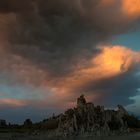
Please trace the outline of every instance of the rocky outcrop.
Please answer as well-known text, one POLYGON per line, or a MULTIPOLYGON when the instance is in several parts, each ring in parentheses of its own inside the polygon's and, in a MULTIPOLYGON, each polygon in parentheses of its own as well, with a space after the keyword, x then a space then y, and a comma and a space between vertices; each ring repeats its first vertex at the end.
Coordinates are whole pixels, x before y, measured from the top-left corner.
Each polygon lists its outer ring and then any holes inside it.
POLYGON ((77 100, 77 107, 73 109, 68 109, 65 113, 60 115, 58 118, 59 122, 57 131, 59 135, 69 136, 69 135, 73 136, 74 135, 100 135, 98 136, 108 135, 119 134, 124 133, 128 131, 127 123, 126 122, 123 118, 124 116, 128 115, 127 111, 120 105, 118 105, 118 110, 105 110, 103 106, 94 106, 94 104, 92 103, 87 103, 85 98, 84 95, 81 95, 77 100))
POLYGON ((86 104, 86 98, 85 100, 84 95, 81 95, 77 100, 77 108, 83 108, 86 104))

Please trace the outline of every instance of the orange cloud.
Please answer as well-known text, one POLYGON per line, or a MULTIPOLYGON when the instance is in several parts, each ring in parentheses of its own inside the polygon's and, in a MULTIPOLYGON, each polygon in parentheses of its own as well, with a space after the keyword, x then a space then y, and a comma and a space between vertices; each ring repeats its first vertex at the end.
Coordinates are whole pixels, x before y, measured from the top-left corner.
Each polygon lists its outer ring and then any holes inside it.
POLYGON ((18 107, 25 106, 26 105, 25 101, 15 99, 5 98, 4 99, 0 99, 0 105, 3 105, 6 106, 4 105, 8 106, 6 105, 13 107, 18 107))
POLYGON ((134 63, 140 62, 140 54, 139 52, 135 52, 130 49, 126 48, 122 46, 114 46, 110 47, 104 46, 100 48, 102 51, 103 52, 100 54, 95 58, 92 60, 93 67, 95 64, 96 66, 94 69, 94 70, 96 73, 100 73, 99 77, 106 77, 111 76, 127 71, 133 64, 134 63))
MULTIPOLYGON (((56 107, 64 107, 69 106, 67 107, 73 106, 73 99, 79 95, 76 94, 82 94, 76 89, 79 89, 87 85, 91 82, 95 82, 106 78, 110 78, 126 72, 130 70, 135 64, 139 64, 140 62, 140 52, 136 52, 123 46, 115 46, 108 45, 104 46, 99 46, 100 53, 96 56, 93 56, 86 64, 82 62, 77 66, 73 72, 68 75, 65 75, 58 78, 57 77, 53 78, 50 81, 50 77, 47 79, 46 77, 46 88, 50 94, 51 95, 47 96, 44 95, 44 99, 36 100, 28 100, 6 99, 0 99, 0 105, 5 105, 15 107, 20 107, 28 105, 34 106, 39 105, 37 106, 56 107)), ((86 95, 89 100, 94 100, 96 101, 99 96, 98 91, 92 91, 93 93, 88 94, 88 92, 83 94, 87 94, 86 95)))
MULTIPOLYGON (((120 8, 119 10, 119 6, 118 8, 117 11, 118 13, 121 8, 122 15, 123 14, 125 14, 127 16, 133 18, 131 17, 136 18, 140 16, 140 0, 116 0, 118 1, 114 0, 101 0, 100 5, 110 7, 115 7, 118 3, 120 7, 120 8)), ((122 16, 121 14, 120 16, 122 16)))
POLYGON ((121 74, 126 72, 130 69, 133 68, 134 65, 140 63, 140 52, 136 52, 123 46, 100 46, 99 48, 101 51, 101 53, 95 57, 94 57, 89 61, 87 66, 82 66, 82 62, 80 65, 81 65, 81 68, 76 68, 74 72, 67 76, 60 79, 59 78, 59 82, 55 83, 51 83, 52 89, 51 87, 52 92, 56 93, 58 95, 63 95, 63 98, 71 96, 68 94, 71 93, 72 93, 74 89, 84 86, 86 84, 91 81, 96 81, 102 79, 107 78, 121 74))
POLYGON ((122 9, 123 13, 127 14, 126 15, 131 17, 134 18, 140 17, 140 0, 122 0, 122 9))

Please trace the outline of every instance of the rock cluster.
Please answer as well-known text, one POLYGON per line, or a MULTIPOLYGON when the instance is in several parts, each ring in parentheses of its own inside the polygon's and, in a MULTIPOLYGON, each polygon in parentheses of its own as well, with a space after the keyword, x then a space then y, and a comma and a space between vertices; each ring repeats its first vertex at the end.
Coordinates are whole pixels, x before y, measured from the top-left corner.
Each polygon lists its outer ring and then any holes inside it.
POLYGON ((0 120, 0 127, 6 126, 7 124, 6 125, 6 120, 0 120))
POLYGON ((99 136, 116 134, 120 134, 128 131, 128 127, 126 122, 125 119, 122 119, 127 115, 128 115, 127 111, 120 105, 118 105, 118 110, 105 110, 103 106, 94 106, 94 104, 92 103, 87 103, 84 97, 84 95, 81 95, 77 100, 77 107, 73 109, 69 109, 63 114, 59 115, 58 120, 59 120, 58 127, 57 132, 58 130, 58 134, 66 136, 72 135, 70 136, 77 135, 97 135, 99 136))

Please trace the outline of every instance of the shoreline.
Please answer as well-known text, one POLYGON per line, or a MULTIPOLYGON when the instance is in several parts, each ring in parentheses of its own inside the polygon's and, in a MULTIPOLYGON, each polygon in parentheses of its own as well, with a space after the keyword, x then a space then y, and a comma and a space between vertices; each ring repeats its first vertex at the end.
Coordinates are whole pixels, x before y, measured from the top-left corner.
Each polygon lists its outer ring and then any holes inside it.
POLYGON ((10 139, 15 140, 113 140, 111 139, 116 140, 126 140, 124 139, 131 140, 139 140, 140 138, 140 132, 132 132, 128 134, 117 136, 118 135, 110 136, 78 136, 62 137, 48 137, 47 133, 41 133, 37 135, 30 134, 24 133, 23 134, 17 133, 13 133, 15 132, 11 133, 10 132, 8 133, 0 133, 0 140, 12 140, 10 139))

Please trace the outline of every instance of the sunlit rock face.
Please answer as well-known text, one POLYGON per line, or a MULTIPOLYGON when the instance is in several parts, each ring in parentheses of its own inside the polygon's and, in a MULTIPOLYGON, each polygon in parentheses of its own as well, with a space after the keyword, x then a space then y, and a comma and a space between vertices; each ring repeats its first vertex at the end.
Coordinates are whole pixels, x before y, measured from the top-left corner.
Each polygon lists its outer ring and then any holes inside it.
POLYGON ((60 115, 59 117, 59 121, 57 134, 60 135, 66 136, 81 135, 91 136, 93 135, 102 136, 106 136, 116 134, 121 134, 125 133, 129 131, 127 124, 124 118, 125 118, 126 115, 128 115, 127 111, 120 105, 118 105, 118 110, 106 110, 105 111, 104 106, 94 106, 94 104, 92 103, 87 103, 85 97, 84 99, 84 95, 81 95, 77 100, 77 106, 76 108, 67 110, 65 113, 60 115))

